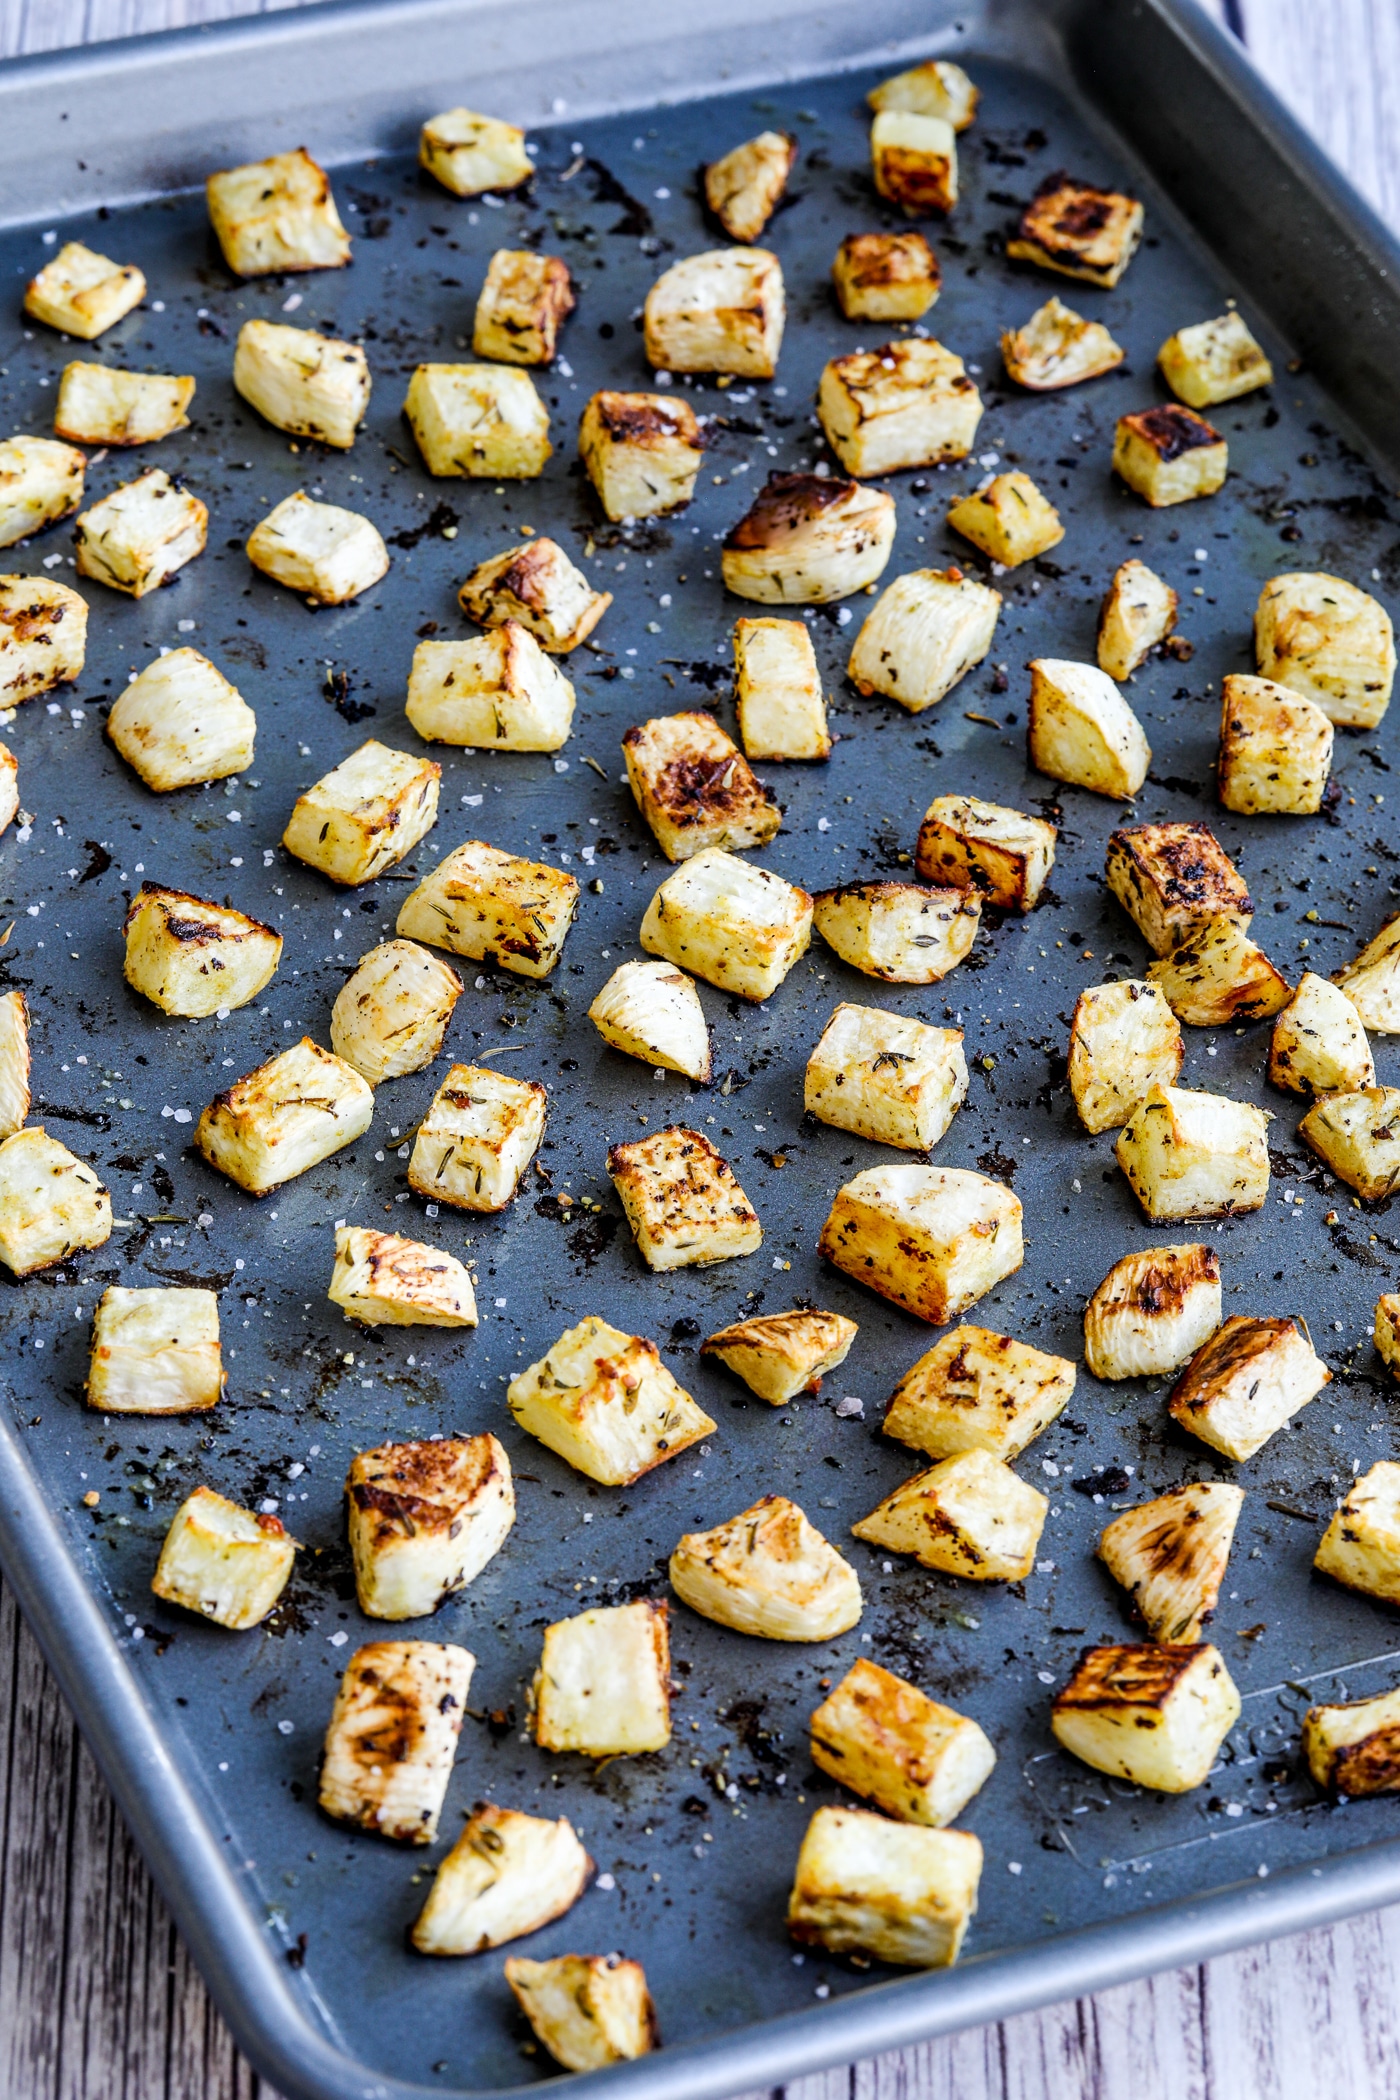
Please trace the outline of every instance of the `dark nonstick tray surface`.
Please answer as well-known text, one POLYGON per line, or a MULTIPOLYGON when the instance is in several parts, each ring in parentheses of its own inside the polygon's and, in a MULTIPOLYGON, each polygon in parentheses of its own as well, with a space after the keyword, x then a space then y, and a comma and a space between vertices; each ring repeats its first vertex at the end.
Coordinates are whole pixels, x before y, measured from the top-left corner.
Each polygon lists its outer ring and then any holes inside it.
MULTIPOLYGON (((142 605, 95 586, 83 680, 5 726, 30 824, 0 840, 1 985, 25 990, 33 1017, 35 1116, 102 1170, 121 1224, 100 1252, 0 1293, 8 1415, 0 1544, 130 1806, 142 1757, 163 1877, 244 2038, 287 2091, 466 2090, 538 2081, 495 1956, 430 1963, 404 1949, 436 1861, 478 1796, 572 1818, 601 1869, 591 1893, 524 1952, 623 1950, 645 1962, 669 2051, 617 2081, 716 2092, 774 2068, 744 2028, 792 2014, 783 2061, 794 2067, 898 2038, 976 2013, 1188 1952, 1189 1904, 1234 1884, 1197 1915, 1242 1938, 1272 1875, 1312 1868, 1309 1891, 1253 1930, 1394 1891, 1392 1802, 1328 1805, 1299 1768, 1298 1723, 1309 1702, 1378 1692, 1400 1677, 1396 1620, 1310 1574, 1315 1541, 1347 1480, 1394 1449, 1392 1388, 1369 1345, 1372 1308, 1400 1258, 1394 1216, 1360 1211, 1301 1150, 1293 1106, 1264 1084, 1267 1028, 1189 1032, 1184 1080, 1271 1108, 1274 1180, 1264 1211, 1206 1231, 1222 1258, 1226 1312, 1305 1314, 1335 1380, 1255 1461, 1233 1468, 1169 1424, 1162 1385, 1080 1383, 1067 1412, 1017 1466, 1052 1498, 1036 1574, 1013 1589, 944 1580, 850 1540, 849 1525, 914 1468, 877 1430, 884 1399, 933 1334, 817 1263, 814 1240, 836 1187, 891 1154, 803 1120, 802 1067, 834 1003, 853 999, 964 1027, 973 1088, 936 1158, 1008 1180, 1026 1205, 1027 1261, 971 1317, 1077 1360, 1083 1300, 1120 1253, 1176 1236, 1145 1225, 1103 1137, 1083 1135, 1063 1080, 1067 1024, 1077 992, 1149 959, 1102 882, 1104 842, 1121 809, 1027 771, 1023 733, 1030 657, 1092 658, 1097 607, 1115 564, 1134 551, 1178 588, 1191 663, 1153 662, 1128 690, 1156 754, 1136 815, 1208 819, 1252 886, 1256 934, 1287 974, 1336 968, 1397 907, 1400 856, 1393 727, 1337 737, 1338 803, 1318 820, 1238 820, 1212 799, 1221 676, 1250 666, 1249 622, 1262 581, 1286 567, 1335 569, 1390 601, 1400 584, 1395 491, 1340 412, 1246 297, 1278 383, 1216 413, 1231 445, 1231 479, 1215 500, 1153 514, 1107 474, 1114 418, 1163 397, 1152 360, 1165 335, 1239 295, 1143 170, 1039 71, 971 53, 982 109, 961 143, 964 201, 935 239, 946 287, 928 326, 967 358, 988 403, 973 460, 893 481, 900 532, 888 573, 973 558, 941 523, 949 502, 999 463, 1024 467, 1061 508, 1068 534, 1051 557, 999 580, 1005 604, 990 660, 923 717, 854 695, 843 667, 865 600, 809 616, 840 742, 826 767, 765 767, 787 814, 764 863, 807 887, 906 871, 931 796, 959 789, 1053 816, 1062 828, 1051 889, 1030 919, 987 920, 970 960, 937 988, 884 987, 849 970, 818 942, 764 1009, 702 989, 718 1079, 708 1092, 609 1052, 585 1017, 666 869, 623 784, 619 738, 645 716, 704 705, 732 727, 730 629, 717 546, 765 476, 824 456, 810 411, 822 362, 877 335, 835 309, 828 266, 844 233, 892 222, 870 188, 863 91, 892 66, 537 129, 539 177, 524 198, 460 203, 393 154, 333 171, 356 257, 348 272, 236 283, 221 264, 197 193, 46 222, 0 238, 8 301, 0 428, 44 433, 66 356, 197 375, 192 428, 146 453, 93 464, 89 501, 155 459, 209 503, 209 551, 142 605), (356 1645, 387 1630, 357 1613, 340 1491, 353 1452, 393 1437, 493 1429, 516 1467, 520 1516, 506 1547, 464 1595, 406 1633, 465 1643, 479 1660, 439 1849, 423 1856, 345 1833, 316 1814, 317 1755, 339 1672, 356 1645), (191 1121, 217 1089, 305 1032, 327 1043, 330 1003, 359 954, 390 932, 409 878, 469 836, 573 868, 584 898, 559 971, 544 985, 470 967, 442 1061, 379 1090, 369 1136, 258 1206, 191 1154, 191 1121), (904 1980, 791 1949, 782 1914, 802 1830, 835 1788, 810 1768, 805 1725, 820 1688, 865 1653, 977 1717, 997 1743, 998 1769, 962 1819, 987 1849, 971 1958, 953 1977, 904 1980), (285 856, 278 842, 295 794, 371 736, 416 750, 402 702, 416 636, 469 632, 454 596, 467 569, 529 527, 555 535, 615 599, 594 641, 569 660, 580 709, 560 759, 434 750, 444 770, 438 829, 403 871, 347 895, 285 856), (524 1738, 525 1693, 545 1624, 591 1603, 662 1594, 672 1544, 771 1490, 791 1495, 857 1565, 867 1600, 860 1629, 814 1649, 744 1640, 674 1607, 678 1699, 667 1751, 601 1764, 544 1755, 524 1738), (576 416, 596 387, 649 387, 637 315, 659 269, 718 240, 696 201, 697 164, 767 124, 801 141, 790 197, 765 236, 785 268, 790 315, 777 384, 690 387, 716 435, 691 509, 627 531, 602 523, 575 458, 576 416), (1191 1478, 1236 1478, 1249 1490, 1215 1629, 1245 1707, 1208 1786, 1171 1800, 1102 1779, 1054 1749, 1048 1703, 1082 1645, 1134 1637, 1122 1598, 1092 1554, 1110 1510, 1191 1478), (490 252, 522 244, 564 255, 581 294, 557 367, 539 376, 557 451, 537 483, 432 482, 399 415, 414 364, 460 355, 490 252), (513 1428, 504 1383, 591 1312, 647 1336, 720 1425, 710 1443, 623 1492, 594 1487, 513 1428), (485 1056, 551 1090, 542 1166, 501 1218, 424 1217, 394 1140, 414 1127, 451 1058, 485 1056), (82 1404, 91 1311, 102 1286, 169 1281, 219 1290, 230 1390, 214 1416, 169 1421, 97 1419, 82 1404), (242 906, 285 932, 283 966, 261 1001, 220 1023, 168 1021, 122 985, 120 921, 142 875, 242 906), (642 1268, 604 1171, 608 1144, 684 1120, 713 1136, 763 1218, 764 1249, 748 1260, 658 1278, 642 1268), (184 642, 206 651, 258 711, 257 760, 239 783, 153 798, 105 743, 102 717, 133 671, 184 642), (306 1551, 269 1626, 234 1637, 157 1604, 148 1582, 170 1514, 199 1480, 254 1506, 271 1499, 306 1551), (364 339, 375 381, 368 423, 348 456, 288 444, 232 393, 233 339, 252 315, 364 339), (478 1332, 356 1331, 325 1300, 338 1219, 430 1237, 476 1264, 478 1332), (1117 291, 1102 294, 1004 261, 1004 231, 1043 174, 1061 166, 1147 197, 1148 241, 1117 291), (298 487, 370 514, 390 542, 393 569, 358 605, 316 613, 249 570, 241 543, 268 506, 298 487), (852 1356, 818 1396, 774 1412, 698 1354, 698 1338, 733 1319, 806 1300, 861 1323, 852 1356), (19 292, 57 235, 141 264, 149 302, 91 349, 17 322, 19 292), (1056 290, 1127 345, 1127 366, 1092 385, 1037 399, 1003 383, 997 338, 1056 290), (121 1652, 117 1663, 75 1601, 65 1634, 53 1605, 76 1571, 121 1652), (213 1842, 207 1874, 191 1852, 190 1802, 213 1842), (834 2024, 839 2002, 865 1993, 865 2024, 834 2024), (1371 1847, 1365 1886, 1338 1856, 1371 1847), (249 1911, 283 1980, 246 1940, 249 1911)), ((73 580, 63 527, 9 553, 10 568, 73 580)), ((412 121, 470 91, 428 90, 412 121)))

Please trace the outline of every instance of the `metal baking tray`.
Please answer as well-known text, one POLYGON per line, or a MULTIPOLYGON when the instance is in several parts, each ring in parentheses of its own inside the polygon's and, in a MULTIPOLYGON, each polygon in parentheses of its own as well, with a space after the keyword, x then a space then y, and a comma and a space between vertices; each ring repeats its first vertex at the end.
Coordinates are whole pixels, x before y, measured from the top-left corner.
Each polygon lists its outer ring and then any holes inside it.
MULTIPOLYGON (((46 430, 65 345, 17 320, 20 284, 72 234, 145 268, 150 299, 91 354, 198 376, 194 425, 156 450, 211 506, 210 550, 143 605, 93 587, 90 660, 79 686, 7 725, 31 825, 0 840, 3 984, 25 988, 34 1011, 36 1114, 102 1168, 124 1222, 103 1251, 1 1293, 0 1559, 212 1989, 256 2067, 289 2097, 495 2092, 538 2081, 494 1958, 432 1964, 403 1947, 434 1861, 342 1832, 314 1811, 317 1752, 341 1663, 363 1637, 344 1549, 339 1487, 351 1452, 392 1435, 493 1427, 522 1481, 508 1549, 422 1632, 467 1643, 480 1660, 443 1831, 479 1795, 570 1814, 606 1877, 532 1951, 625 1949, 646 1962, 667 2046, 593 2082, 646 2095, 722 2096, 1397 1898, 1393 1803, 1324 1804, 1298 1772, 1298 1717, 1311 1698, 1363 1695, 1400 1676, 1400 1630, 1383 1609, 1314 1580, 1310 1555, 1340 1482, 1392 1448, 1390 1395, 1366 1336, 1399 1247, 1391 1218, 1360 1213, 1301 1157, 1288 1104, 1264 1087, 1264 1031, 1191 1033, 1185 1077, 1273 1108, 1276 1176, 1267 1208, 1218 1231, 1229 1310, 1304 1312, 1336 1381, 1238 1476, 1250 1489, 1216 1626, 1245 1710, 1208 1786, 1181 1800, 1147 1798, 1060 1757, 1047 1733, 1048 1698, 1082 1644, 1128 1633, 1122 1601, 1092 1556, 1106 1508, 1077 1487, 1097 1468, 1134 1468, 1120 1501, 1217 1468, 1168 1425, 1161 1388, 1081 1386, 1021 1467, 1053 1496, 1040 1567, 1020 1594, 938 1579, 850 1542, 847 1527, 911 1467, 876 1431, 883 1398, 931 1336, 815 1262, 815 1231, 836 1186, 882 1153, 801 1119, 801 1067, 831 1003, 844 996, 964 1025, 977 1078, 938 1158, 1012 1178, 1027 1207, 1028 1259, 976 1316, 1077 1358, 1081 1302, 1117 1255, 1151 1240, 1102 1138, 1081 1135, 1062 1082, 1066 1019, 1078 988, 1146 960, 1100 878, 1114 807, 1025 771, 1026 659, 1090 654, 1098 596, 1130 544, 1179 588, 1193 661, 1148 667, 1131 690, 1157 753, 1139 814, 1209 817, 1248 875, 1266 943, 1286 967, 1335 968, 1400 896, 1392 727, 1337 739, 1341 800, 1328 819, 1242 822, 1215 809, 1210 784, 1221 675, 1244 666, 1259 584, 1282 567, 1326 566, 1394 595, 1400 252, 1188 0, 926 1, 820 12, 799 0, 698 0, 678 30, 653 7, 405 2, 290 13, 13 64, 0 77, 4 429, 46 430), (766 861, 809 887, 905 866, 931 794, 956 787, 1063 814, 1053 891, 1029 920, 987 926, 969 963, 932 991, 873 987, 818 946, 762 1011, 703 990, 721 1083, 701 1093, 605 1051, 584 1015, 664 870, 620 780, 619 736, 647 713, 728 702, 729 629, 715 546, 767 472, 816 457, 809 410, 821 362, 857 340, 827 290, 837 239, 882 217, 868 180, 863 89, 902 62, 938 50, 964 58, 983 90, 933 323, 979 369, 988 412, 967 468, 896 478, 900 536, 889 573, 965 554, 941 525, 946 503, 998 457, 1025 466, 1065 510, 1069 534, 1052 558, 1009 576, 993 659, 918 720, 844 685, 851 606, 811 618, 841 740, 828 767, 770 769, 788 818, 766 861), (581 708, 562 762, 443 751, 443 817, 415 865, 472 834, 573 865, 586 890, 562 968, 542 986, 471 969, 447 1047, 549 1083, 548 1172, 499 1220, 423 1219, 394 1150, 437 1084, 432 1071, 383 1087, 365 1141, 256 1206, 188 1152, 189 1120, 220 1085, 326 1018, 348 964, 392 923, 403 877, 335 895, 277 845, 293 794, 372 734, 411 746, 401 704, 416 633, 463 631, 453 592, 468 567, 526 526, 554 532, 616 596, 593 651, 574 657, 581 708), (818 1679, 870 1653, 977 1715, 998 1743, 998 1770, 965 1817, 987 1846, 979 1919, 955 1972, 907 1977, 792 1952, 782 1911, 802 1828, 828 1790, 804 1753, 818 1679), (573 460, 573 421, 595 386, 649 383, 633 319, 658 268, 713 241, 695 198, 696 164, 767 122, 802 144, 790 202, 771 227, 792 305, 778 384, 693 389, 717 434, 692 510, 629 533, 601 526, 573 460), (817 1650, 746 1642, 677 1609, 675 1741, 656 1758, 551 1761, 521 1739, 524 1693, 544 1624, 591 1600, 660 1592, 674 1539, 780 1488, 853 1555, 868 1597, 861 1630, 817 1650), (409 370, 461 342, 490 250, 529 240, 566 255, 583 293, 546 393, 558 449, 538 484, 430 483, 398 416, 409 370), (710 1446, 621 1494, 594 1488, 513 1431, 502 1382, 587 1311, 651 1335, 721 1425, 710 1446), (1040 176, 1060 165, 1146 197, 1149 241, 1116 292, 1059 288, 1106 319, 1131 351, 1126 370, 1057 398, 1008 393, 997 338, 1060 283, 1005 263, 1003 231, 1040 176), (1276 387, 1222 411, 1233 474, 1213 502, 1151 514, 1107 475, 1113 418, 1156 397, 1155 348, 1236 297, 1276 359, 1276 387), (102 1284, 169 1278, 218 1287, 232 1378, 211 1419, 103 1422, 81 1404, 90 1315, 102 1284), (264 1001, 216 1025, 165 1021, 122 986, 119 922, 141 873, 280 918, 288 948, 264 1001), (765 1222, 764 1250, 745 1262, 659 1278, 642 1271, 603 1171, 607 1143, 682 1118, 712 1130, 765 1222), (105 744, 102 711, 135 667, 184 638, 209 651, 259 711, 257 763, 237 787, 149 797, 105 744), (148 1578, 170 1512, 196 1479, 280 1510, 308 1551, 272 1625, 234 1638, 155 1605, 148 1578), (302 142, 330 162, 356 250, 347 272, 236 285, 212 247, 197 183, 209 168, 302 142), (352 454, 298 453, 236 400, 227 375, 240 321, 283 314, 367 341, 375 398, 352 454), (324 1300, 336 1218, 429 1231, 476 1262, 485 1319, 475 1335, 354 1332, 324 1300), (358 605, 320 614, 249 573, 241 541, 266 504, 301 485, 370 512, 392 543, 392 573, 358 605), (776 1414, 698 1358, 695 1338, 742 1313, 807 1298, 858 1318, 857 1348, 824 1394, 776 1414), (422 117, 460 99, 531 123, 540 171, 527 197, 466 206, 418 177, 411 150, 422 117)), ((12 552, 12 567, 69 575, 63 528, 12 552)), ((96 494, 133 471, 110 456, 91 469, 96 494)))

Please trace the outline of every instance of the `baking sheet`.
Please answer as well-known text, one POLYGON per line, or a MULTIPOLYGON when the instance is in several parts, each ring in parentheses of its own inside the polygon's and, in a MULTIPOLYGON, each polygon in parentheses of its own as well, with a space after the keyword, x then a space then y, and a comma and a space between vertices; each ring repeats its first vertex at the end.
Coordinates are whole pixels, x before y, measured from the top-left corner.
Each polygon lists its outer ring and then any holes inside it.
MULTIPOLYGON (((1146 953, 1100 880, 1113 806, 1025 770, 1026 661, 1090 655, 1099 596, 1129 550, 1178 588, 1193 661, 1148 666, 1128 691, 1156 753, 1137 815, 1207 817, 1251 883, 1258 936, 1285 971, 1334 968, 1396 907, 1400 844, 1387 796, 1391 732, 1339 733, 1331 819, 1242 821, 1216 809, 1209 789, 1222 674, 1249 667, 1249 619, 1262 580, 1286 566, 1336 569, 1389 599, 1400 582, 1392 489, 1345 418, 1246 298, 1280 383, 1216 413, 1231 443, 1232 479, 1214 501, 1151 514, 1106 474, 1114 418, 1161 396, 1151 360, 1165 334, 1237 294, 1148 178, 1039 72, 973 54, 982 112, 962 144, 964 199, 938 247, 946 286, 929 324, 976 370, 988 410, 966 466, 894 478, 900 533, 888 573, 970 556, 940 522, 948 503, 999 463, 1024 467, 1062 508, 1069 532, 1050 558, 999 581, 1006 602, 989 662, 922 718, 853 695, 842 673, 863 601, 810 616, 840 741, 828 767, 766 767, 787 817, 763 863, 810 887, 907 868, 931 796, 963 788, 1061 821, 1052 889, 1030 920, 985 925, 972 958, 938 988, 876 987, 817 944, 763 1010, 703 988, 719 1084, 708 1093, 609 1053, 584 1017, 666 870, 621 781, 620 734, 648 714, 707 704, 729 723, 729 630, 716 545, 767 473, 822 458, 810 405, 825 358, 876 336, 838 315, 827 272, 842 234, 886 222, 869 185, 863 91, 889 67, 536 129, 540 174, 526 199, 454 201, 393 155, 337 166, 334 185, 356 245, 350 272, 234 283, 190 194, 5 235, 0 264, 16 291, 57 239, 83 238, 147 271, 148 305, 79 356, 197 375, 193 428, 143 455, 94 465, 89 500, 155 459, 210 504, 209 552, 139 606, 96 587, 84 679, 7 726, 30 824, 0 841, 3 980, 32 1003, 36 1117, 102 1168, 122 1224, 101 1252, 0 1293, 8 1388, 18 1440, 183 1784, 192 1789, 307 2017, 373 2079, 455 2090, 534 2083, 499 1962, 425 1963, 402 1945, 436 1859, 476 1797, 570 1815, 604 1877, 575 1911, 521 1951, 624 1950, 645 1962, 670 2050, 631 2081, 715 2079, 721 2040, 777 2015, 826 2015, 891 1975, 792 1951, 781 1924, 793 1859, 812 1808, 838 1796, 805 1756, 805 1720, 828 1679, 867 1653, 979 1718, 998 1746, 998 1770, 962 1820, 988 1849, 972 1957, 1034 1953, 1063 1983, 1065 1936, 1390 1839, 1390 1803, 1323 1804, 1298 1772, 1297 1722, 1312 1697, 1359 1697, 1400 1677, 1394 1617, 1310 1576, 1315 1539, 1352 1468, 1392 1454, 1389 1390, 1366 1337, 1400 1249, 1388 1216, 1358 1213, 1300 1153, 1290 1104, 1263 1084, 1266 1030, 1190 1032, 1184 1079, 1271 1107, 1276 1174, 1266 1210, 1215 1230, 1229 1311, 1305 1313, 1335 1382, 1249 1465, 1231 1468, 1168 1424, 1161 1386, 1080 1384, 1068 1411, 1017 1467, 1052 1497, 1038 1568, 1020 1593, 934 1577, 849 1540, 848 1525, 914 1468, 876 1429, 884 1397, 933 1335, 816 1262, 815 1233, 838 1184, 891 1154, 802 1119, 801 1069, 833 1003, 850 998, 965 1027, 973 1090, 936 1156, 1010 1180, 1026 1205, 1027 1261, 973 1316, 1073 1358, 1083 1300, 1119 1253, 1153 1242, 1102 1138, 1083 1136, 1062 1081, 1067 1018, 1081 986, 1141 970, 1146 953), (423 1216, 398 1153, 446 1066, 381 1087, 367 1138, 258 1206, 188 1152, 191 1121, 217 1088, 305 1032, 326 1041, 330 1003, 357 955, 388 932, 411 873, 470 836, 572 867, 585 891, 561 969, 543 986, 472 968, 445 1049, 550 1086, 544 1167, 500 1220, 423 1216), (492 1428, 521 1482, 508 1548, 421 1632, 470 1646, 479 1664, 438 1850, 427 1859, 339 1831, 315 1814, 316 1756, 340 1667, 361 1639, 339 1503, 349 1455, 392 1436, 492 1428), (416 750, 401 704, 416 635, 467 633, 454 593, 469 568, 527 527, 556 535, 616 602, 571 664, 580 710, 560 760, 433 750, 445 769, 439 827, 399 875, 345 896, 284 855, 277 841, 296 793, 371 736, 416 750), (636 317, 651 279, 674 257, 714 243, 695 196, 699 161, 767 124, 795 131, 803 157, 767 240, 785 264, 790 320, 777 384, 689 390, 717 433, 691 510, 626 532, 601 523, 573 457, 575 417, 595 387, 649 385, 636 317), (661 1594, 671 1545, 772 1490, 792 1494, 860 1569, 868 1610, 858 1630, 816 1650, 749 1642, 674 1609, 679 1702, 667 1752, 602 1765, 544 1756, 521 1737, 542 1626, 589 1602, 661 1594), (1174 1802, 1098 1778, 1052 1748, 1047 1702, 1084 1643, 1130 1636, 1122 1601, 1091 1553, 1110 1508, 1189 1478, 1238 1478, 1249 1490, 1215 1631, 1246 1704, 1211 1784, 1174 1802), (582 294, 557 367, 541 377, 557 451, 538 484, 432 483, 398 414, 415 363, 460 354, 489 253, 524 243, 566 256, 582 294), (709 1445, 624 1492, 593 1487, 516 1431, 502 1404, 506 1380, 589 1311, 646 1335, 721 1426, 709 1445), (1129 347, 1127 367, 1091 386, 1040 400, 1002 387, 996 342, 1059 282, 1003 261, 1003 233, 1042 174, 1060 165, 1147 196, 1149 241, 1116 292, 1059 287, 1129 347), (165 1280, 220 1290, 230 1395, 210 1419, 103 1422, 81 1406, 90 1313, 102 1285, 165 1280), (120 920, 142 876, 230 901, 280 925, 288 945, 267 994, 221 1024, 165 1020, 122 986, 120 920), (764 1220, 763 1252, 710 1270, 652 1277, 638 1261, 603 1168, 609 1142, 685 1120, 713 1135, 764 1220), (160 799, 140 788, 102 738, 103 709, 160 647, 205 649, 259 713, 258 758, 243 781, 160 799), (147 1583, 170 1514, 196 1480, 279 1513, 308 1550, 271 1626, 235 1639, 155 1604, 147 1583), (238 325, 256 314, 365 340, 376 392, 354 452, 295 451, 233 395, 228 377, 238 325), (475 1263, 484 1322, 475 1335, 356 1332, 324 1300, 337 1219, 434 1236, 475 1263), (314 613, 249 570, 241 542, 267 506, 299 487, 369 513, 391 543, 391 575, 355 607, 314 613), (851 1314, 861 1336, 823 1395, 774 1413, 697 1354, 698 1337, 733 1319, 807 1300, 851 1314), (1093 1469, 1122 1468, 1119 1489, 1094 1501, 1093 1469)), ((47 430, 65 345, 39 327, 10 331, 0 383, 4 429, 47 430)), ((71 579, 64 527, 13 552, 12 568, 71 579)), ((907 1982, 879 1999, 930 2008, 958 1978, 907 1982)), ((277 2065, 287 2090, 350 2090, 302 2067, 277 2065)), ((261 2007, 247 1970, 236 2014, 256 2048, 261 2007)), ((13 1567, 27 1544, 14 1513, 2 1542, 13 1567)), ((892 2009, 864 2045, 910 2030, 892 2009)))

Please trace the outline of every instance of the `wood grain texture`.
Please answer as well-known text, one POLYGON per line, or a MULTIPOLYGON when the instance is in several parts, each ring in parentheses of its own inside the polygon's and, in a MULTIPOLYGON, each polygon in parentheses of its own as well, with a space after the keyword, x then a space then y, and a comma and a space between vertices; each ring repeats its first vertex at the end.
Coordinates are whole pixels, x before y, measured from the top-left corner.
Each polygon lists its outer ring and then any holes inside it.
POLYGON ((1249 50, 1258 68, 1295 115, 1337 162, 1392 228, 1400 226, 1400 7, 1395 0, 1238 0, 1249 50))
MULTIPOLYGON (((13 1602, 0 1585, 0 2094, 7 2100, 277 2100, 240 2057, 185 1952, 13 1602)), ((1299 2100, 1325 2090, 1353 2100, 1393 2100, 1400 2089, 1400 1908, 790 2085, 786 2100, 1299 2100)), ((1391 224, 1400 227, 1400 0, 1234 0, 1252 59, 1391 224)), ((255 12, 288 0, 0 0, 0 57, 255 12)), ((1230 0, 1200 0, 1219 21, 1230 20, 1230 0)))

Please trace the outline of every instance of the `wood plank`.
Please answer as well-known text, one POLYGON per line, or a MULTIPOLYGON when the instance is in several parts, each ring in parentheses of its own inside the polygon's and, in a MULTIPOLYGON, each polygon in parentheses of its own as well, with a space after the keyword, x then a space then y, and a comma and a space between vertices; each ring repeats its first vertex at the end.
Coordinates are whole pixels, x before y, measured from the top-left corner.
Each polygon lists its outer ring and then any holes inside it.
POLYGON ((177 1936, 144 1865, 12 1600, 0 1584, 0 2093, 13 2100, 278 2100, 241 2057, 177 1936))
POLYGON ((1393 0, 1255 0, 1240 0, 1247 48, 1261 72, 1291 110, 1342 167, 1391 227, 1400 229, 1400 10, 1393 0))
POLYGON ((5 36, 0 55, 7 56, 64 48, 87 41, 86 26, 87 0, 0 0, 0 28, 5 36))
POLYGON ((0 2091, 29 2100, 55 2100, 59 2065, 53 2011, 61 2002, 66 1949, 66 1896, 72 1837, 70 1816, 75 1730, 36 1648, 9 1598, 0 1593, 0 1738, 7 1766, 5 1813, 0 1849, 0 2091))
POLYGON ((57 2100, 94 2100, 108 2092, 117 2100, 160 2090, 163 2081, 166 1961, 155 1954, 165 1917, 129 1837, 85 1748, 78 1744, 70 1809, 70 1873, 67 1894, 67 1939, 69 1954, 57 2021, 60 2069, 57 2100), (109 1972, 100 1976, 84 1950, 104 1948, 109 1972))

